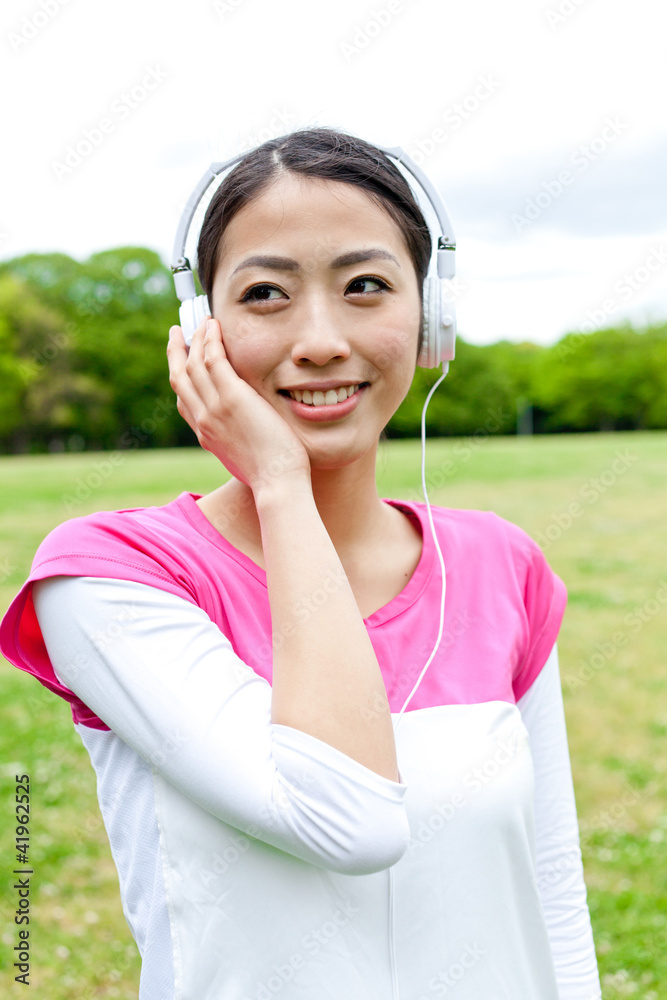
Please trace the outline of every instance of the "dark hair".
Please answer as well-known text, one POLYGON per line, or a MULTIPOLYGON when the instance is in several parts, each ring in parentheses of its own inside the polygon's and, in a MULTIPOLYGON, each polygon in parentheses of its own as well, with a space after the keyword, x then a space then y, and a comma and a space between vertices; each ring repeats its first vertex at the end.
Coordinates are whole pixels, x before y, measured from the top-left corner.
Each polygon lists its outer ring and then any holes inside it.
MULTIPOLYGON (((389 157, 371 144, 357 137, 330 128, 299 129, 287 135, 270 140, 248 153, 223 180, 209 204, 200 233, 197 248, 197 271, 202 288, 211 302, 213 281, 218 263, 223 234, 234 216, 244 205, 262 192, 282 169, 304 175, 349 183, 362 188, 389 213, 401 231, 418 279, 420 299, 431 256, 432 241, 429 229, 408 182, 389 157)), ((422 346, 422 323, 420 323, 418 354, 422 346)))

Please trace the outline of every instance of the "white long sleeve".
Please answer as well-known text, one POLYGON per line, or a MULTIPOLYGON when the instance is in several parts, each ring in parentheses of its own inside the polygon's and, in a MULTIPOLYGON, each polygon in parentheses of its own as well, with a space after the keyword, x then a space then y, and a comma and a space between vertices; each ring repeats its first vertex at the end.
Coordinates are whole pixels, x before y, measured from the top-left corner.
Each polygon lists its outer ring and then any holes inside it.
POLYGON ((104 578, 59 576, 35 584, 33 598, 40 627, 56 676, 103 720, 107 726, 182 793, 217 818, 262 841, 320 867, 350 875, 374 873, 395 864, 407 850, 410 834, 404 803, 407 786, 382 777, 331 746, 304 732, 271 722, 271 686, 235 655, 230 642, 202 609, 181 598, 141 583, 104 578))
POLYGON ((578 826, 557 653, 556 645, 534 683, 517 703, 529 736, 535 776, 535 818, 538 883, 556 971, 560 1000, 600 1000, 601 991, 581 857, 578 826))

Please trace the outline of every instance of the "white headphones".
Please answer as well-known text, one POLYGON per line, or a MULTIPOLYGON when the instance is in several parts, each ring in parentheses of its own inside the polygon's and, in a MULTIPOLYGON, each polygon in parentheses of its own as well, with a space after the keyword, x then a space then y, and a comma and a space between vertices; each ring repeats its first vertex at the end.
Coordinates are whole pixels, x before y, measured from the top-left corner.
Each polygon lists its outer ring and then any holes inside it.
MULTIPOLYGON (((455 355, 456 320, 453 296, 447 296, 447 281, 454 279, 456 245, 452 226, 446 209, 435 188, 417 165, 401 148, 376 146, 381 151, 402 165, 414 177, 437 217, 440 230, 434 242, 435 249, 423 287, 424 334, 422 347, 417 364, 425 368, 435 368, 442 362, 444 374, 448 369, 448 363, 455 355)), ((175 239, 172 257, 172 268, 177 296, 181 302, 179 314, 186 344, 190 344, 195 330, 210 312, 206 295, 197 295, 191 265, 185 254, 186 241, 194 214, 207 189, 222 174, 248 155, 247 151, 221 163, 212 163, 202 177, 188 200, 181 217, 175 239)))

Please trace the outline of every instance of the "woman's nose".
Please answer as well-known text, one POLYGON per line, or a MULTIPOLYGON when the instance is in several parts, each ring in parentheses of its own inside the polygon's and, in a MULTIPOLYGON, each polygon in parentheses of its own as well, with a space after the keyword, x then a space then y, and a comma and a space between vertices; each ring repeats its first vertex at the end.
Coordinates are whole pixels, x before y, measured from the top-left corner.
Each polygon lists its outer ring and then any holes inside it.
POLYGON ((298 327, 292 349, 292 360, 296 363, 308 361, 321 366, 334 359, 347 359, 351 352, 349 341, 340 315, 336 315, 334 310, 325 302, 318 298, 304 305, 296 322, 298 327))

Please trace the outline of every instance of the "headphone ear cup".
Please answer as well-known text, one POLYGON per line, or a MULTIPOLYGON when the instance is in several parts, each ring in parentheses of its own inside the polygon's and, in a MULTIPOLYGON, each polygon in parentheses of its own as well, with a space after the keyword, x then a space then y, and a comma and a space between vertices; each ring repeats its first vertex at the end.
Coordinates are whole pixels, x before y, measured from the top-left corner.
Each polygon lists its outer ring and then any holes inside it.
POLYGON ((421 367, 432 368, 438 366, 438 306, 439 292, 437 278, 429 277, 424 281, 423 292, 423 314, 424 318, 423 333, 423 345, 418 363, 421 367))
POLYGON ((208 301, 206 295, 200 295, 193 298, 186 299, 181 303, 179 311, 180 322, 183 332, 186 346, 190 347, 194 333, 203 320, 210 312, 208 301))
POLYGON ((439 308, 439 279, 431 276, 426 278, 423 287, 423 345, 418 360, 418 365, 427 368, 436 367, 439 363, 438 353, 439 339, 438 332, 439 308))
POLYGON ((442 362, 453 360, 455 349, 456 323, 454 303, 446 299, 445 294, 446 290, 445 281, 432 275, 425 280, 423 288, 423 313, 424 317, 423 336, 423 346, 417 362, 418 366, 428 368, 435 368, 442 362))
POLYGON ((439 355, 441 360, 447 362, 455 359, 456 321, 455 299, 447 297, 447 283, 441 280, 439 292, 439 315, 438 319, 439 339, 439 355))

